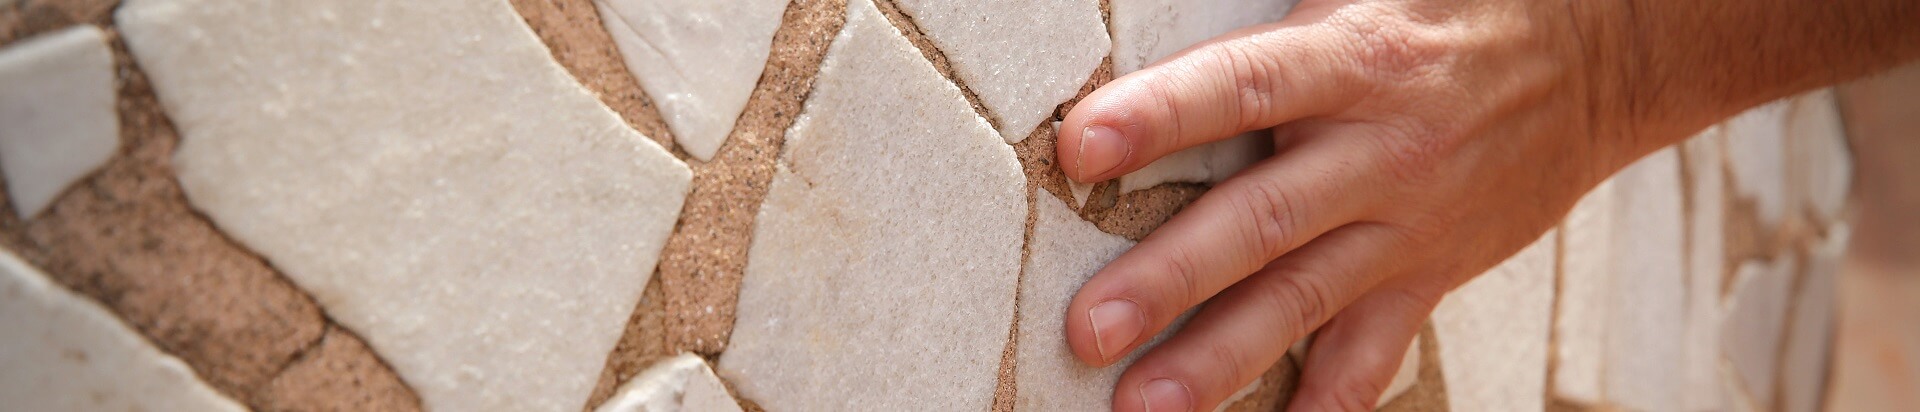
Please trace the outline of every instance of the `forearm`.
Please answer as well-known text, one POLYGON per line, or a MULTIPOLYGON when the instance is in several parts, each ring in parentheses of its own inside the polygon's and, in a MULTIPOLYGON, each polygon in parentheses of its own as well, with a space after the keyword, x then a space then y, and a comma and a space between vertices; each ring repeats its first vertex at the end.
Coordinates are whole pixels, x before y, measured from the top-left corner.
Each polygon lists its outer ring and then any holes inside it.
MULTIPOLYGON (((1594 15, 1584 36, 1591 51, 1611 55, 1595 59, 1613 66, 1602 71, 1626 93, 1623 110, 1634 123, 1647 127, 1634 133, 1638 146, 1661 147, 1700 128, 1758 104, 1877 72, 1920 56, 1920 3, 1912 0, 1747 0, 1705 1, 1633 0, 1584 7, 1606 14, 1594 15)), ((1606 0, 1573 0, 1587 3, 1606 0)))

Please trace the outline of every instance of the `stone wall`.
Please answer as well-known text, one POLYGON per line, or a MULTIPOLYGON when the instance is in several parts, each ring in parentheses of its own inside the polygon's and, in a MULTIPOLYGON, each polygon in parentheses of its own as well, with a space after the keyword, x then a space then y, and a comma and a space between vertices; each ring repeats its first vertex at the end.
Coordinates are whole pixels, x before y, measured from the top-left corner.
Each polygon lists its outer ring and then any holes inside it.
MULTIPOLYGON (((0 401, 95 410, 129 399, 168 399, 181 409, 338 410, 638 410, 670 404, 696 410, 1075 410, 1103 408, 1120 368, 1087 369, 1064 352, 1059 314, 1079 282, 1216 182, 1272 150, 1263 135, 1194 148, 1110 183, 1072 184, 1054 166, 1054 122, 1095 86, 1218 33, 1285 15, 1287 2, 1243 0, 959 1, 909 0, 416 0, 401 2, 150 0, 0 0, 0 167, 7 190, 0 225, 4 303, 5 345, 38 350, 0 353, 0 383, 0 401), (101 403, 62 403, 89 392, 101 403)), ((1851 161, 1831 94, 1820 92, 1761 107, 1639 162, 1589 194, 1557 230, 1445 299, 1408 355, 1382 410, 1816 410, 1821 403, 1832 334, 1834 273, 1847 241, 1844 208, 1851 161)), ((1223 408, 1271 411, 1288 397, 1306 342, 1223 408)))

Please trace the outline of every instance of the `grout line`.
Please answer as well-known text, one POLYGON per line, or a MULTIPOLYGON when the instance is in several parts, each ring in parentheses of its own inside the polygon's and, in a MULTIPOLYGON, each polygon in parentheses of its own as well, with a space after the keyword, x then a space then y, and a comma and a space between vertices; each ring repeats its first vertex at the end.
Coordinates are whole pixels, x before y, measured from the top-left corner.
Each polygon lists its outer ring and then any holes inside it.
POLYGON ((943 51, 937 47, 919 26, 913 22, 912 17, 897 5, 894 0, 872 0, 875 4, 900 33, 908 39, 936 69, 942 76, 961 91, 963 95, 979 116, 987 121, 999 136, 999 129, 1002 122, 997 116, 985 107, 978 95, 953 71, 950 61, 943 51))

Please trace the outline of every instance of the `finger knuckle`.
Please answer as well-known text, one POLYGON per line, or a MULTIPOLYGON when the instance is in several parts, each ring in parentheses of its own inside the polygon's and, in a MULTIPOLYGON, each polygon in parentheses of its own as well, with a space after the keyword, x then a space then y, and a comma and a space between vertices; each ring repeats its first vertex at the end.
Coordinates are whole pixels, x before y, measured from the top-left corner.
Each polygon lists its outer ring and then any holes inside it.
POLYGON ((1199 281, 1201 263, 1199 255, 1189 248, 1179 247, 1170 258, 1164 260, 1166 267, 1162 272, 1167 277, 1161 288, 1167 295, 1177 297, 1182 304, 1178 306, 1184 308, 1204 300, 1207 296, 1201 296, 1201 289, 1199 281))
POLYGON ((1303 199, 1285 184, 1268 179, 1248 179, 1237 201, 1244 214, 1252 219, 1245 235, 1251 243, 1257 245, 1263 255, 1253 257, 1259 259, 1268 259, 1275 257, 1296 244, 1303 221, 1303 199))
POLYGON ((1213 61, 1220 62, 1217 69, 1225 72, 1220 78, 1231 79, 1231 85, 1234 115, 1240 129, 1250 128, 1260 123, 1263 116, 1276 108, 1275 93, 1280 79, 1277 62, 1268 55, 1273 51, 1256 37, 1249 37, 1227 42, 1214 49, 1213 61))
POLYGON ((1277 274, 1275 281, 1260 283, 1267 286, 1258 294, 1272 312, 1279 315, 1275 320, 1280 323, 1274 326, 1293 337, 1304 336, 1316 328, 1325 319, 1330 315, 1329 306, 1334 295, 1332 286, 1298 271, 1277 274))
MULTIPOLYGON (((1218 370, 1227 371, 1230 378, 1226 382, 1239 382, 1252 379, 1246 371, 1255 367, 1244 348, 1228 344, 1224 342, 1213 342, 1206 346, 1207 357, 1214 362, 1218 370)), ((1230 393, 1238 388, 1222 388, 1225 393, 1230 393)))

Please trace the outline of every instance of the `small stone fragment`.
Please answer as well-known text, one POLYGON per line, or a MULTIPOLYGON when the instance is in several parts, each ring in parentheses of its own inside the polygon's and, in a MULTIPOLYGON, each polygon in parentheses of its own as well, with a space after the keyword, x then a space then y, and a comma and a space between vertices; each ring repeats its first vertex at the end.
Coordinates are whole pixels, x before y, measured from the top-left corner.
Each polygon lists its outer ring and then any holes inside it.
POLYGON ((1844 224, 1835 224, 1827 230, 1826 238, 1812 251, 1796 292, 1790 330, 1785 342, 1786 354, 1781 365, 1783 392, 1781 410, 1788 412, 1813 412, 1821 410, 1829 374, 1837 320, 1838 279, 1850 239, 1850 229, 1844 224))
POLYGON ((1774 410, 1776 373, 1779 369, 1779 359, 1792 291, 1796 261, 1789 257, 1767 262, 1749 261, 1739 266, 1726 306, 1721 346, 1739 389, 1729 395, 1746 399, 1760 410, 1774 410))
POLYGON ((1062 103, 1076 95, 1112 48, 1097 0, 894 0, 949 61, 955 74, 998 120, 1000 133, 1009 144, 1021 142, 1062 103))
POLYGON ((1688 287, 1685 235, 1687 228, 1681 165, 1677 149, 1671 148, 1652 153, 1614 176, 1616 183, 1611 257, 1614 271, 1608 275, 1608 291, 1604 387, 1609 401, 1633 410, 1679 410, 1683 399, 1683 375, 1677 372, 1686 362, 1687 295, 1688 287))
POLYGON ((775 32, 780 25, 789 0, 594 0, 602 20, 624 58, 627 68, 658 105, 680 148, 702 160, 711 160, 725 141, 745 107, 765 67, 775 32))
POLYGON ((1270 156, 1273 152, 1271 136, 1264 132, 1256 132, 1202 145, 1168 155, 1140 169, 1119 178, 1121 194, 1172 182, 1195 183, 1219 183, 1246 168, 1270 156))
POLYGON ((1065 339, 1065 318, 1068 306, 1080 287, 1106 264, 1134 245, 1133 241, 1099 230, 1053 196, 1038 196, 1036 216, 1026 269, 1020 287, 1019 333, 1016 360, 1016 411, 1110 410, 1113 388, 1122 372, 1148 349, 1142 348, 1123 360, 1105 368, 1093 368, 1079 361, 1072 353, 1065 339))
POLYGON ((4 409, 24 411, 145 410, 158 411, 242 411, 246 409, 203 383, 184 363, 156 348, 100 304, 56 286, 46 275, 8 251, 0 250, 0 331, 0 375, 0 403, 4 409))
POLYGON ((562 69, 505 0, 418 0, 388 3, 132 0, 122 5, 115 20, 182 137, 173 162, 188 200, 233 238, 250 247, 312 295, 332 318, 364 339, 432 410, 568 410, 582 407, 651 273, 689 187, 688 167, 630 128, 562 69))
POLYGON ((743 398, 792 410, 986 410, 992 405, 1001 357, 1013 321, 1027 210, 1026 178, 1013 150, 869 0, 851 0, 845 28, 830 47, 802 114, 788 133, 785 148, 756 221, 730 344, 717 367, 743 398))
POLYGON ((63 190, 109 161, 120 145, 113 56, 102 30, 91 25, 80 25, 20 41, 0 50, 0 171, 4 172, 8 194, 16 213, 23 219, 30 219, 48 206, 63 190))
POLYGON ((663 360, 623 385, 614 396, 597 408, 596 412, 741 412, 741 407, 727 392, 725 386, 700 357, 690 353, 663 360))
POLYGON ((1453 291, 1437 306, 1432 317, 1450 409, 1457 411, 1541 411, 1545 405, 1547 360, 1554 289, 1553 275, 1556 265, 1556 233, 1550 232, 1511 258, 1453 291))
POLYGON ((1561 230, 1563 242, 1558 296, 1556 302, 1558 317, 1554 323, 1555 346, 1553 355, 1556 362, 1553 392, 1559 398, 1586 405, 1597 405, 1605 400, 1603 374, 1611 288, 1614 269, 1613 247, 1617 192, 1615 180, 1606 180, 1599 184, 1577 202, 1563 222, 1561 230))

